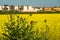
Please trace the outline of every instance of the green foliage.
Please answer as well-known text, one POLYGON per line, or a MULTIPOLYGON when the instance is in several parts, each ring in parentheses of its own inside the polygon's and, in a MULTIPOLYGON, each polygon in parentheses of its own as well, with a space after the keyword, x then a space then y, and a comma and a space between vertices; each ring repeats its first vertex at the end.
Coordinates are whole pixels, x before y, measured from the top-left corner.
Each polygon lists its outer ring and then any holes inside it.
POLYGON ((9 23, 5 23, 5 27, 6 25, 5 30, 6 33, 1 34, 4 35, 5 40, 33 40, 35 32, 33 29, 34 25, 36 22, 34 21, 30 21, 30 24, 28 24, 28 22, 26 18, 20 18, 18 15, 17 18, 16 22, 11 14, 10 17, 10 22, 9 23))

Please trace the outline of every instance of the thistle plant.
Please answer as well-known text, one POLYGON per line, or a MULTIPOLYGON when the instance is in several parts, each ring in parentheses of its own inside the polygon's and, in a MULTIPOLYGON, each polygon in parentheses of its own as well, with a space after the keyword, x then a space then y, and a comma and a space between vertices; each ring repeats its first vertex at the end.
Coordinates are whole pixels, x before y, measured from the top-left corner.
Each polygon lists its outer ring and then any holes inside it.
POLYGON ((19 34, 19 30, 16 28, 14 27, 16 27, 15 24, 14 20, 13 19, 12 14, 10 17, 10 23, 5 23, 6 28, 5 26, 6 29, 5 30, 6 33, 1 34, 4 35, 6 40, 19 40, 20 38, 19 34))
POLYGON ((26 18, 22 18, 18 16, 17 15, 17 20, 14 20, 13 16, 11 14, 10 17, 10 22, 9 23, 5 23, 5 27, 6 25, 5 30, 6 33, 1 34, 3 35, 5 39, 3 40, 33 40, 35 32, 33 29, 34 26, 36 22, 34 21, 30 21, 29 23, 31 24, 28 24, 28 22, 26 18))
MULTIPOLYGON (((45 31, 43 32, 41 31, 41 40, 49 40, 49 28, 47 24, 45 23, 48 21, 44 20, 45 26, 45 31)), ((44 29, 41 28, 42 31, 44 29)))

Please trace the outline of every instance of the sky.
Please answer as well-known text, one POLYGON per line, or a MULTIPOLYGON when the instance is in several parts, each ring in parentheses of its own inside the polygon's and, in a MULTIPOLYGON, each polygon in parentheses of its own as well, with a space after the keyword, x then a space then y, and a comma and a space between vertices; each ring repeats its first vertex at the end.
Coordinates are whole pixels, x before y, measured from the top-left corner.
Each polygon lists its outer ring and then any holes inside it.
POLYGON ((19 6, 24 5, 28 5, 32 6, 45 7, 49 7, 56 6, 60 6, 60 0, 0 0, 0 5, 6 5, 4 4, 11 5, 21 5, 19 6))

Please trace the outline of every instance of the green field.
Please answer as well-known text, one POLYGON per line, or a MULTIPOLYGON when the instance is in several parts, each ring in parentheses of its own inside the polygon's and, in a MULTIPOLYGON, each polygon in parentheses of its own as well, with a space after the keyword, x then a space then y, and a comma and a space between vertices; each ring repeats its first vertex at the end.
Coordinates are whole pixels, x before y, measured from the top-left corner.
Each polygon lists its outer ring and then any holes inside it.
MULTIPOLYGON (((10 15, 12 15, 14 19, 15 22, 17 20, 17 16, 21 17, 21 18, 23 18, 23 19, 26 18, 27 21, 28 21, 28 25, 30 21, 36 21, 36 23, 35 26, 33 27, 33 30, 35 30, 36 31, 38 29, 39 32, 38 31, 36 35, 38 35, 37 38, 34 36, 36 39, 32 39, 31 37, 30 39, 27 38, 27 39, 20 39, 20 40, 60 40, 60 13, 59 12, 57 13, 57 12, 49 13, 48 11, 47 13, 36 12, 36 13, 35 12, 21 12, 19 13, 19 12, 0 12, 0 33, 1 35, 0 35, 0 38, 1 36, 3 37, 2 34, 4 32, 5 29, 4 28, 5 26, 4 25, 5 23, 8 23, 10 19, 10 15), (41 34, 41 33, 43 33, 41 34), (38 34, 39 34, 39 35, 38 34), (42 35, 42 36, 41 36, 42 35), (42 37, 42 38, 41 38, 42 37)), ((28 34, 29 35, 29 34, 28 34)))

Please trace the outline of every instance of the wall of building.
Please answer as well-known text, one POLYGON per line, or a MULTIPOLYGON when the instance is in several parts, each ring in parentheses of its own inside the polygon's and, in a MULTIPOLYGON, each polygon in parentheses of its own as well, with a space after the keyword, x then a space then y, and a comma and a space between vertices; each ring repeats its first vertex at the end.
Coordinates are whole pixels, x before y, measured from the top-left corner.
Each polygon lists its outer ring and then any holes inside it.
POLYGON ((15 6, 15 10, 18 11, 19 11, 18 6, 15 6))
POLYGON ((23 6, 23 10, 21 11, 25 12, 29 12, 33 11, 33 10, 32 6, 23 6))
POLYGON ((44 7, 43 10, 46 11, 52 11, 52 8, 50 7, 44 7))
POLYGON ((1 9, 2 7, 2 11, 10 11, 10 6, 2 6, 1 9), (7 8, 7 9, 6 10, 6 8, 7 8))
POLYGON ((10 6, 7 6, 8 10, 9 12, 10 10, 10 6))
POLYGON ((40 11, 44 10, 42 9, 44 8, 40 8, 40 11))
POLYGON ((27 11, 27 6, 23 6, 23 10, 21 11, 27 11))
POLYGON ((53 10, 58 11, 60 11, 60 8, 58 7, 59 8, 55 7, 57 8, 53 8, 53 10))
POLYGON ((2 6, 0 6, 0 10, 2 10, 2 6))

